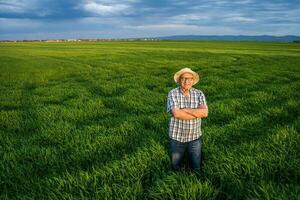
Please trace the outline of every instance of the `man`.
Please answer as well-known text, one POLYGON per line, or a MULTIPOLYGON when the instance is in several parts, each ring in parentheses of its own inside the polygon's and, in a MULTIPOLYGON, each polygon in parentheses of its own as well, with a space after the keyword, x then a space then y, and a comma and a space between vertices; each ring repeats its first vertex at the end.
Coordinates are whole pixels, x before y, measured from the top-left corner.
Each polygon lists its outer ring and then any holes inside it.
POLYGON ((168 95, 167 106, 167 111, 172 114, 169 125, 170 146, 171 154, 172 166, 173 170, 179 170, 182 159, 187 148, 191 165, 194 170, 200 169, 201 157, 201 148, 202 144, 201 135, 201 118, 204 118, 208 116, 208 109, 205 97, 202 91, 196 89, 191 86, 195 85, 199 80, 199 75, 195 72, 188 68, 184 68, 174 74, 174 80, 180 86, 176 88, 171 90, 168 95))

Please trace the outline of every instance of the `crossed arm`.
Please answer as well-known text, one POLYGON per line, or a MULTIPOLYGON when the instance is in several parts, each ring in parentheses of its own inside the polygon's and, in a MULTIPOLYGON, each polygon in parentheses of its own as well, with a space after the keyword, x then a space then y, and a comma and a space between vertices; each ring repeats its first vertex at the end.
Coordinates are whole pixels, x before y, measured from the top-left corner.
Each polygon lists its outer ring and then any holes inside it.
POLYGON ((200 105, 199 107, 194 109, 188 108, 181 109, 177 108, 173 108, 171 112, 172 112, 173 117, 184 120, 189 120, 197 118, 206 118, 208 115, 208 109, 207 105, 200 105))

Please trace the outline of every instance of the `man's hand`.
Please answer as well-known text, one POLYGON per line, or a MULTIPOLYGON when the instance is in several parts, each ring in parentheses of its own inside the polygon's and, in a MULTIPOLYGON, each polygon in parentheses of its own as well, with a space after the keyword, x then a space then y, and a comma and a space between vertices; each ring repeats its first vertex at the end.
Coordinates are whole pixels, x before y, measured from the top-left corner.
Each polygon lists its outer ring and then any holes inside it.
POLYGON ((195 109, 187 108, 181 109, 177 108, 173 108, 172 111, 172 113, 173 117, 184 120, 188 120, 198 118, 204 118, 208 116, 208 109, 207 105, 201 105, 197 108, 195 109))
POLYGON ((188 120, 195 119, 196 117, 189 113, 185 111, 183 110, 185 109, 174 108, 173 107, 172 112, 173 117, 179 119, 184 120, 188 120))
POLYGON ((208 115, 208 109, 207 105, 200 105, 198 108, 194 109, 187 108, 183 109, 182 110, 187 113, 195 117, 196 118, 206 118, 208 115))

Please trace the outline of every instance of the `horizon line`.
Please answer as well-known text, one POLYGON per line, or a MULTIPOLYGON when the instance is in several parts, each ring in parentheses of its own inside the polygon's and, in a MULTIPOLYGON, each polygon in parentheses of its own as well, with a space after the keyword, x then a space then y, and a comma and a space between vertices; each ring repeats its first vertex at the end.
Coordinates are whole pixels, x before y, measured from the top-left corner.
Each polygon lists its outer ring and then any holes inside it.
MULTIPOLYGON (((83 37, 75 38, 69 37, 71 38, 57 38, 37 39, 0 39, 0 41, 49 41, 71 41, 90 40, 104 40, 102 41, 109 40, 141 40, 145 39, 154 40, 167 40, 169 39, 168 38, 175 37, 272 37, 276 38, 293 37, 299 37, 300 40, 300 35, 269 35, 265 34, 259 35, 246 35, 240 34, 234 35, 236 34, 220 35, 203 35, 189 34, 187 35, 178 35, 158 36, 153 36, 133 37, 125 37, 105 38, 100 38, 102 37, 94 38, 87 38, 83 37)), ((181 39, 170 39, 168 40, 187 40, 183 38, 181 39)), ((200 39, 196 39, 194 40, 198 40, 200 39)))

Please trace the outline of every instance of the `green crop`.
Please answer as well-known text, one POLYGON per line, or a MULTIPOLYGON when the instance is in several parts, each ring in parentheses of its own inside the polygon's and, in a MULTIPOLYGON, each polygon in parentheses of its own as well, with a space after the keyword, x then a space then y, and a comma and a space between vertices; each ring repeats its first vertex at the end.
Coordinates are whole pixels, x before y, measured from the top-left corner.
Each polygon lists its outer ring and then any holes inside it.
POLYGON ((300 194, 300 45, 295 43, 234 42, 187 42, 155 41, 120 42, 43 43, 0 43, 0 199, 190 199, 278 199, 299 200, 300 194), (209 117, 203 120, 204 162, 201 173, 188 171, 188 163, 181 172, 171 172, 168 151, 168 121, 170 116, 166 111, 166 100, 168 92, 176 86, 172 75, 183 67, 189 67, 200 73, 200 82, 194 86, 205 93, 209 108, 209 117))

